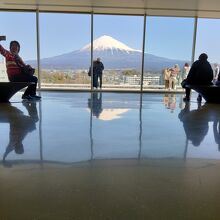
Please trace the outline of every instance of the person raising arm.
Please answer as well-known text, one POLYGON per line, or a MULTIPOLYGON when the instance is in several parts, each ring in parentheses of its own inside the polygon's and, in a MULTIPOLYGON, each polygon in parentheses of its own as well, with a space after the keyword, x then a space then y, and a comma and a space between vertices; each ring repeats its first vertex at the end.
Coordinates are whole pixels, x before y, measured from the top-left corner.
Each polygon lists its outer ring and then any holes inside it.
MULTIPOLYGON (((32 75, 34 74, 34 70, 30 65, 26 65, 20 56, 19 57, 20 46, 19 42, 14 40, 10 42, 10 47, 9 45, 10 50, 5 49, 0 43, 0 54, 5 57, 6 61, 6 66, 8 78, 10 82, 29 82, 33 83, 29 85, 22 96, 22 99, 32 100, 33 99, 37 100, 41 99, 41 97, 36 95, 36 89, 38 80, 36 76, 32 75)), ((0 40, 3 40, 2 36, 0 36, 0 40)))

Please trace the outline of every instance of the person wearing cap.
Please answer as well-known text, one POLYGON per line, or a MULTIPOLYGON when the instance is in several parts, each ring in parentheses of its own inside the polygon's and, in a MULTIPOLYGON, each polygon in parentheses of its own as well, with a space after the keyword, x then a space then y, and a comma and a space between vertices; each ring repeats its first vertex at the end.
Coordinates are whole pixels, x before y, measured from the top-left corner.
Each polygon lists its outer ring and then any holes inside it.
MULTIPOLYGON (((203 53, 199 56, 198 60, 193 63, 188 75, 185 81, 185 85, 189 84, 190 85, 212 85, 213 75, 213 71, 211 66, 207 59, 208 59, 208 55, 204 53, 203 53)), ((185 97, 182 99, 185 101, 190 101, 190 96, 191 90, 190 88, 186 88, 186 86, 183 86, 184 89, 185 87, 185 97)), ((197 98, 197 101, 200 102, 202 101, 202 96, 199 94, 197 98)))

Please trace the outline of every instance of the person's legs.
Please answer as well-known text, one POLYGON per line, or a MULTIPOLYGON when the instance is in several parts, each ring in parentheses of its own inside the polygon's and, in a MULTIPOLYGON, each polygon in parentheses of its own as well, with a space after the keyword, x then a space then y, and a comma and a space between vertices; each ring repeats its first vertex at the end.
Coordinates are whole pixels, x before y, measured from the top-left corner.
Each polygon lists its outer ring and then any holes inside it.
POLYGON ((176 85, 177 81, 176 77, 173 77, 173 89, 176 90, 176 85))
POLYGON ((168 89, 169 87, 169 80, 165 80, 165 89, 168 89))
POLYGON ((102 75, 103 74, 99 75, 99 87, 102 88, 102 75))
POLYGON ((169 82, 169 89, 173 88, 172 87, 172 77, 170 77, 169 82))
POLYGON ((34 82, 34 84, 29 85, 25 92, 24 91, 24 95, 26 95, 35 96, 36 94, 36 88, 38 80, 36 76, 30 76, 29 79, 28 83, 29 82, 34 82))
POLYGON ((98 86, 98 75, 93 73, 93 87, 97 88, 98 86))
POLYGON ((27 75, 21 74, 20 75, 16 75, 12 77, 11 76, 9 80, 12 82, 31 82, 34 84, 29 85, 27 89, 25 91, 22 97, 23 98, 30 96, 32 97, 41 98, 37 96, 36 95, 36 88, 38 80, 36 76, 31 75, 27 75))
POLYGON ((200 102, 202 101, 202 96, 199 94, 198 93, 197 101, 200 102))
POLYGON ((182 99, 185 101, 190 101, 190 95, 191 89, 189 88, 185 88, 185 92, 186 96, 182 99))

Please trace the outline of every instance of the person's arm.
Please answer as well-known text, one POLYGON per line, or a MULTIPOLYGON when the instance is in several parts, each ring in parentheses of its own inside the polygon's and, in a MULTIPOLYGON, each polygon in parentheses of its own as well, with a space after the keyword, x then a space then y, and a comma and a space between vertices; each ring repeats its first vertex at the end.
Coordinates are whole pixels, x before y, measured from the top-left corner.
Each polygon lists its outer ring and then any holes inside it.
POLYGON ((2 46, 0 43, 0 54, 4 56, 4 57, 8 57, 7 56, 11 55, 11 53, 3 47, 2 46))

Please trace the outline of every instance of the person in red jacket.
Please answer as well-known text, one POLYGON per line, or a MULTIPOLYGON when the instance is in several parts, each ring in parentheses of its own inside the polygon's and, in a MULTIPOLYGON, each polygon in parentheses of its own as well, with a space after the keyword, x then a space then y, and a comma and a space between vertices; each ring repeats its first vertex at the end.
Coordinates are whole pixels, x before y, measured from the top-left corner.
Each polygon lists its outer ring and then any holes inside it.
POLYGON ((0 54, 4 56, 6 60, 6 66, 8 78, 10 82, 32 82, 32 84, 28 86, 23 95, 22 94, 22 99, 32 100, 33 99, 41 99, 41 97, 36 95, 36 90, 38 79, 37 77, 32 74, 34 74, 34 70, 30 65, 26 65, 23 61, 19 55, 20 47, 20 45, 18 41, 11 41, 10 44, 10 51, 7 50, 0 45, 0 54))

